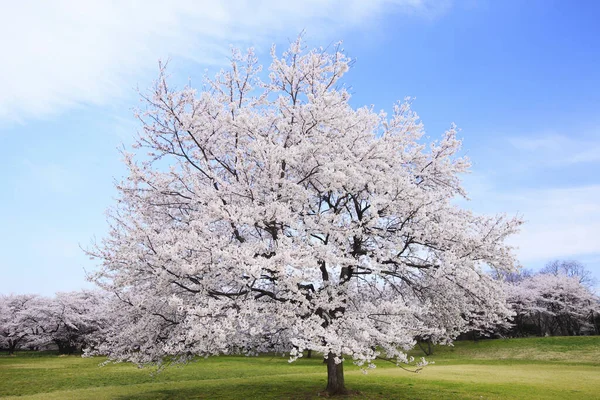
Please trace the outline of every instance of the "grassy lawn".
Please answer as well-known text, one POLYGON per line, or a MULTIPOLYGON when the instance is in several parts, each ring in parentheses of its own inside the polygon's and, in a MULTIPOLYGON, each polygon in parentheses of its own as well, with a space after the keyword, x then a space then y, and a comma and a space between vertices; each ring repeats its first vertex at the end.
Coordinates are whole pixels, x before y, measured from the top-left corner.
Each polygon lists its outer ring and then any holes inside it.
MULTIPOLYGON (((85 359, 76 356, 60 357, 55 355, 34 353, 21 353, 15 357, 0 356, 0 397, 11 399, 259 399, 315 399, 326 385, 326 368, 318 358, 300 360, 292 365, 283 357, 217 357, 205 359, 180 367, 172 367, 156 375, 150 375, 151 369, 139 369, 129 364, 113 364, 98 368, 101 358, 85 359)), ((453 347, 439 347, 428 359, 436 362, 417 374, 406 372, 389 364, 379 363, 377 369, 365 375, 351 365, 346 366, 346 386, 355 393, 352 398, 363 399, 600 399, 600 337, 563 337, 480 341, 479 343, 459 342, 453 347)))

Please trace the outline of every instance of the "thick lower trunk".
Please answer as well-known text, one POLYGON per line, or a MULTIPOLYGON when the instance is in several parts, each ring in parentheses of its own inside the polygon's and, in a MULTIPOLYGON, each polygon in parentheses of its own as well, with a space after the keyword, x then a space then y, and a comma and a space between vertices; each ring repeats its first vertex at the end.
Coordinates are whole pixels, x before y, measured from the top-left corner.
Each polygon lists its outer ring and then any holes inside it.
POLYGON ((72 355, 74 351, 74 346, 73 346, 69 343, 57 341, 58 342, 54 342, 57 344, 59 352, 59 354, 63 354, 72 355))
POLYGON ((426 348, 422 341, 417 341, 417 343, 418 345, 425 354, 427 356, 428 356, 432 355, 433 351, 432 349, 432 345, 430 340, 427 340, 426 343, 427 347, 426 348))
POLYGON ((335 355, 329 352, 327 360, 327 372, 328 378, 326 391, 331 395, 346 394, 347 392, 345 388, 344 382, 343 363, 335 364, 335 355))
POLYGON ((18 341, 14 341, 10 340, 9 343, 8 353, 9 355, 13 355, 14 354, 18 344, 18 341))
POLYGON ((308 359, 312 358, 312 351, 310 348, 307 352, 307 358, 310 358, 308 359))

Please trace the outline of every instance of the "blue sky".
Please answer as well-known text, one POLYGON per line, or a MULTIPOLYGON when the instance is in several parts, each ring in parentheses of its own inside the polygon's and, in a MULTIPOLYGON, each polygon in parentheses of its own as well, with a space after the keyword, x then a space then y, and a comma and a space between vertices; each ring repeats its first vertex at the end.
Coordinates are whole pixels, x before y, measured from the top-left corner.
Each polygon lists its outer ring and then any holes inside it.
POLYGON ((148 88, 157 72, 157 59, 169 57, 174 81, 199 80, 206 71, 210 74, 225 64, 230 45, 255 48, 266 64, 271 42, 282 48, 304 28, 310 46, 324 46, 341 39, 347 53, 357 61, 345 80, 352 88, 354 105, 374 104, 375 108, 389 110, 394 101, 410 95, 431 139, 437 137, 454 121, 461 129, 465 153, 473 160, 473 172, 464 179, 472 201, 463 205, 484 213, 519 213, 527 222, 521 234, 512 239, 522 266, 536 269, 553 259, 579 259, 600 279, 600 42, 600 27, 596 22, 600 4, 593 1, 429 1, 425 0, 309 1, 299 4, 267 0, 251 3, 174 1, 168 8, 157 1, 73 2, 55 0, 43 3, 22 2, 2 7, 8 17, 0 28, 0 43, 4 58, 0 66, 0 250, 0 293, 51 293, 88 287, 84 271, 95 268, 79 248, 106 234, 104 214, 116 194, 112 182, 125 174, 117 148, 127 143, 138 127, 130 110, 139 103, 135 87, 148 88))

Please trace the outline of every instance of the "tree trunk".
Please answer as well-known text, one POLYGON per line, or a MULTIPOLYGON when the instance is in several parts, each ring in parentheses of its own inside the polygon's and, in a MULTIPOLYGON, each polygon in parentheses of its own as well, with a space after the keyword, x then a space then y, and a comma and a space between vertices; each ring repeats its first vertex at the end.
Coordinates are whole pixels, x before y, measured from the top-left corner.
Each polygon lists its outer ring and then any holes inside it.
POLYGON ((312 351, 313 350, 309 349, 307 351, 307 358, 310 358, 308 359, 312 358, 312 351))
POLYGON ((600 329, 596 319, 596 315, 595 317, 594 312, 592 309, 591 314, 591 321, 593 325, 594 329, 596 335, 600 335, 600 329))
POLYGON ((347 394, 344 383, 343 363, 335 364, 335 355, 330 352, 327 359, 327 372, 328 378, 326 391, 331 395, 347 394))
POLYGON ((425 348, 422 341, 417 341, 418 346, 419 346, 426 356, 429 356, 433 354, 432 345, 430 340, 426 340, 427 348, 425 348))

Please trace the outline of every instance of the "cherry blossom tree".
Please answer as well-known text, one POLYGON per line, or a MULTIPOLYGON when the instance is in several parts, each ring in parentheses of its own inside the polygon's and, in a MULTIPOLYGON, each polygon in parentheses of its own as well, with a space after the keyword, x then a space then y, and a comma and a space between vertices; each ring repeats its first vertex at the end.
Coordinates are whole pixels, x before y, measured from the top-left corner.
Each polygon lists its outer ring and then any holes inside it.
POLYGON ((8 350, 9 354, 13 354, 16 350, 25 345, 28 344, 35 332, 36 326, 34 322, 27 318, 27 313, 31 306, 38 300, 38 296, 32 295, 0 295, 0 348, 4 348, 8 350))
POLYGON ((57 345, 60 353, 70 353, 83 348, 90 344, 93 336, 94 342, 99 340, 95 333, 109 324, 110 315, 106 314, 109 295, 98 291, 84 291, 58 293, 53 297, 47 297, 36 295, 18 295, 0 296, 0 348, 6 348, 11 354, 20 347, 43 348, 51 344, 57 345))
POLYGON ((40 298, 26 311, 27 319, 36 325, 35 333, 30 340, 39 346, 43 346, 52 343, 58 347, 59 353, 70 354, 85 347, 88 343, 91 335, 102 327, 108 324, 107 320, 109 316, 102 312, 103 303, 105 295, 101 292, 84 290, 71 292, 60 292, 51 298, 40 298))
POLYGON ((520 336, 528 333, 527 325, 534 326, 539 336, 550 335, 563 335, 568 336, 595 333, 594 318, 600 310, 600 299, 591 292, 585 285, 581 283, 578 276, 568 276, 564 274, 555 275, 548 273, 542 273, 515 283, 508 283, 506 289, 509 302, 516 313, 515 322, 515 332, 520 336))
POLYGON ((575 278, 581 283, 589 288, 593 287, 596 282, 592 274, 581 262, 574 260, 554 260, 549 262, 542 268, 540 272, 546 274, 551 274, 556 276, 561 275, 575 278))
POLYGON ((488 324, 510 314, 499 285, 481 270, 485 266, 504 271, 513 271, 514 259, 504 239, 517 230, 521 220, 502 216, 479 216, 457 206, 452 200, 465 195, 459 176, 470 168, 468 160, 458 155, 461 143, 453 126, 437 141, 425 143, 423 127, 408 100, 394 105, 391 116, 368 107, 354 108, 349 104, 350 94, 340 80, 352 62, 339 48, 307 50, 299 38, 280 57, 273 47, 269 72, 264 74, 253 51, 232 53, 230 68, 207 81, 199 92, 189 86, 177 91, 169 86, 164 65, 139 114, 142 128, 132 151, 123 154, 130 175, 116 187, 121 195, 110 213, 110 234, 89 252, 102 263, 92 279, 119 298, 119 325, 98 349, 114 360, 129 360, 140 364, 187 360, 193 357, 234 352, 254 353, 265 351, 289 352, 291 362, 308 349, 322 353, 327 360, 328 393, 344 393, 343 362, 347 360, 366 368, 382 357, 398 364, 415 362, 405 354, 421 336, 446 344, 475 320, 488 324))

